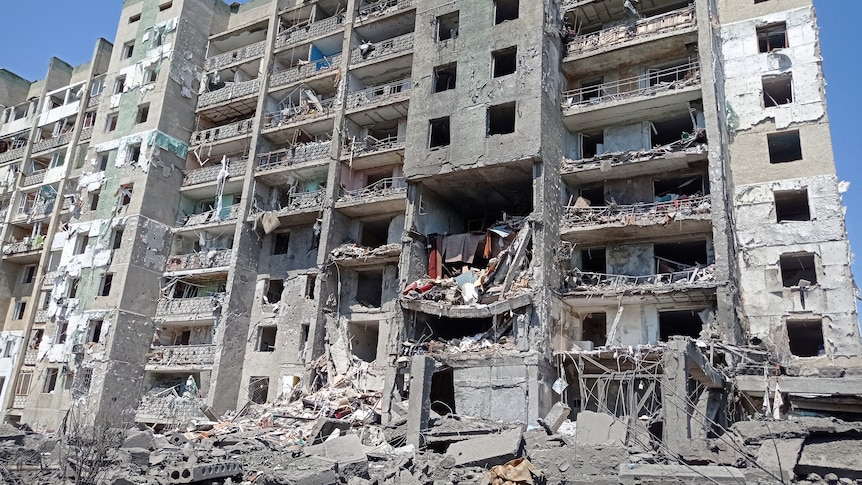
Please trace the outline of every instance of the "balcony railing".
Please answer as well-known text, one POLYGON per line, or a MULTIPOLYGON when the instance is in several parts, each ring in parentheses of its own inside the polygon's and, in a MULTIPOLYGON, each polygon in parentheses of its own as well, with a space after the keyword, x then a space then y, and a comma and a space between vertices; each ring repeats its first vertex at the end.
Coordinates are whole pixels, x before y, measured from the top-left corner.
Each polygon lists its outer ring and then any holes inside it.
POLYGON ((191 227, 216 222, 226 222, 238 219, 240 205, 238 204, 223 208, 220 212, 214 209, 200 213, 190 215, 183 221, 179 221, 178 224, 181 227, 191 227))
MULTIPOLYGON (((183 186, 195 185, 209 182, 217 180, 222 169, 221 163, 217 163, 212 166, 194 170, 187 171, 184 175, 183 186)), ((238 160, 228 162, 227 167, 228 177, 242 177, 245 173, 247 162, 247 158, 243 157, 238 160)))
POLYGON ((200 407, 205 406, 205 400, 198 397, 181 396, 172 388, 158 394, 152 394, 144 396, 135 414, 135 420, 139 422, 186 423, 193 419, 200 420, 207 420, 200 407))
POLYGON ((344 19, 343 13, 313 23, 303 22, 294 25, 280 32, 277 36, 275 43, 275 48, 278 49, 282 47, 300 42, 307 39, 316 37, 336 30, 342 26, 344 19))
POLYGON ((402 177, 394 177, 382 179, 361 189, 349 190, 342 187, 340 201, 363 199, 373 197, 380 197, 398 194, 406 194, 406 179, 402 177))
POLYGON ((289 194, 287 204, 277 207, 265 208, 257 212, 273 212, 277 214, 282 214, 310 209, 318 209, 322 207, 325 195, 325 190, 316 190, 318 191, 301 192, 297 192, 289 194))
POLYGON ((413 85, 411 79, 405 79, 381 85, 370 87, 366 89, 348 94, 346 108, 350 109, 382 102, 391 102, 396 100, 409 98, 411 89, 413 85))
POLYGON ((17 254, 41 250, 44 244, 44 238, 40 237, 35 241, 28 237, 21 241, 15 241, 7 243, 3 245, 3 254, 8 255, 17 254))
POLYGON ((264 128, 268 129, 305 121, 317 118, 325 117, 331 114, 335 98, 319 101, 319 105, 308 103, 298 106, 291 107, 275 112, 266 113, 264 120, 264 128))
POLYGON ((38 352, 36 348, 26 349, 24 360, 24 365, 35 365, 38 360, 38 352))
POLYGON ((17 159, 23 157, 24 152, 27 145, 22 145, 22 146, 0 153, 0 163, 9 161, 17 159))
POLYGON ((389 14, 415 6, 415 0, 380 0, 360 7, 358 11, 358 16, 360 20, 364 20, 368 18, 381 16, 389 14))
POLYGON ((312 61, 305 64, 295 66, 281 71, 275 72, 270 75, 270 89, 277 88, 296 82, 330 71, 339 69, 342 57, 340 53, 329 57, 312 61))
POLYGON ((652 96, 659 93, 677 90, 700 84, 700 75, 699 64, 696 60, 686 64, 649 72, 644 75, 572 90, 563 93, 563 108, 590 106, 632 98, 652 96))
POLYGON ((32 173, 24 178, 22 183, 24 187, 40 184, 44 181, 45 174, 46 170, 39 170, 38 172, 32 173))
POLYGON ((205 70, 210 71, 223 68, 242 61, 263 55, 265 48, 265 41, 261 41, 256 43, 241 47, 237 49, 207 58, 205 62, 205 70))
POLYGON ((240 82, 228 82, 226 86, 215 91, 207 92, 199 96, 198 101, 198 108, 203 108, 234 99, 243 97, 257 93, 260 88, 260 79, 255 79, 250 81, 240 82))
POLYGON ((364 51, 359 47, 352 49, 350 56, 350 66, 378 59, 391 55, 407 51, 413 49, 414 33, 409 33, 403 35, 372 44, 370 48, 364 51))
POLYGON ((250 118, 225 125, 194 132, 191 137, 190 142, 191 145, 197 145, 207 143, 211 143, 222 140, 241 135, 249 134, 252 132, 254 124, 254 118, 250 118))
POLYGON ((221 306, 223 294, 215 294, 211 296, 188 298, 161 298, 157 305, 156 312, 156 316, 187 315, 211 315, 215 310, 221 306))
POLYGON ((38 309, 35 314, 34 321, 37 323, 43 323, 48 321, 48 311, 45 309, 38 309))
POLYGON ((632 24, 621 25, 587 34, 575 36, 568 44, 568 54, 572 55, 591 51, 628 42, 637 39, 643 39, 673 31, 696 26, 696 14, 694 5, 669 12, 652 17, 638 20, 632 24))
POLYGON ((587 272, 583 272, 577 269, 571 271, 565 276, 564 292, 587 293, 612 293, 654 291, 660 289, 671 289, 688 287, 711 286, 715 281, 715 264, 703 267, 699 266, 675 272, 638 276, 621 275, 587 272))
POLYGON ((264 172, 288 167, 308 161, 315 160, 324 159, 329 156, 331 145, 330 141, 316 142, 298 144, 292 147, 268 153, 259 155, 258 160, 257 172, 264 172))
POLYGON ((203 345, 191 345, 159 346, 151 348, 147 356, 147 365, 164 366, 210 366, 214 363, 216 350, 216 346, 212 344, 207 344, 203 345))
POLYGON ((91 95, 88 99, 87 108, 90 108, 97 107, 101 101, 102 95, 101 93, 95 95, 91 95))
POLYGON ((42 140, 36 143, 33 148, 33 153, 37 153, 41 152, 62 146, 68 144, 72 137, 72 133, 68 132, 54 137, 49 139, 42 140))
POLYGON ((704 196, 686 197, 667 202, 660 202, 626 205, 595 206, 583 207, 569 206, 565 207, 562 224, 563 227, 579 227, 620 223, 627 225, 647 222, 666 223, 678 217, 696 214, 706 214, 710 212, 710 196, 704 196))
POLYGON ((166 271, 171 272, 175 271, 192 270, 225 267, 229 266, 232 250, 228 249, 224 250, 218 250, 180 255, 169 256, 166 266, 166 271))
POLYGON ((364 140, 358 140, 346 143, 344 148, 347 155, 353 157, 357 157, 373 153, 392 149, 403 148, 405 144, 403 137, 394 135, 379 140, 368 135, 364 140))
POLYGON ((92 126, 83 127, 81 130, 80 134, 79 141, 84 141, 88 140, 92 138, 93 130, 93 126, 91 125, 92 126))

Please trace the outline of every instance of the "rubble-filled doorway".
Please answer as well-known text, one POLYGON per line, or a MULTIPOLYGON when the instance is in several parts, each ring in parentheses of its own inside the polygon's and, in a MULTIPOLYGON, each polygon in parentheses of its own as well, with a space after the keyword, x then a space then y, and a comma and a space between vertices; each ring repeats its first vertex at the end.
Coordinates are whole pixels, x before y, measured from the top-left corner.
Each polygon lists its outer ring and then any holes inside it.
POLYGON ((659 332, 661 341, 666 341, 672 336, 688 336, 694 338, 698 338, 703 327, 703 323, 698 310, 675 310, 671 311, 659 311, 659 332))
POLYGON ((456 414, 455 401, 454 378, 454 369, 447 367, 438 371, 433 374, 430 394, 431 410, 442 416, 451 413, 456 414))

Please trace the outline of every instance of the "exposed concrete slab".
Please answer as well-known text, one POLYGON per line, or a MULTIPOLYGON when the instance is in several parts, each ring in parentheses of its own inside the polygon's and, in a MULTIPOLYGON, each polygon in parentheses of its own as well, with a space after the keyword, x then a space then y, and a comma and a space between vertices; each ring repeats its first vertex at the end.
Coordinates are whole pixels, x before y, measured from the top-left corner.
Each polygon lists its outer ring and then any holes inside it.
POLYGON ((519 456, 523 442, 523 434, 521 429, 514 429, 498 434, 488 435, 483 437, 467 440, 452 444, 446 452, 446 456, 454 459, 454 466, 476 466, 487 468, 505 463, 519 456))
MULTIPOLYGON (((806 394, 833 395, 855 395, 862 394, 862 378, 833 378, 780 376, 769 378, 769 387, 774 390, 777 386, 782 392, 806 394)), ((743 375, 735 377, 737 386, 742 392, 757 393, 762 393, 765 387, 764 378, 760 376, 751 376, 743 375)))
POLYGON ((609 444, 624 444, 626 440, 626 434, 627 428, 626 424, 609 414, 586 411, 582 411, 577 414, 576 440, 578 444, 590 446, 609 444))
POLYGON ((799 458, 804 439, 798 438, 777 440, 771 439, 762 443, 758 451, 757 458, 757 462, 762 466, 771 472, 779 476, 784 480, 789 481, 795 477, 794 468, 799 458))
POLYGON ((815 473, 822 475, 829 473, 834 473, 843 478, 857 479, 862 478, 862 441, 856 436, 837 438, 820 438, 805 440, 799 460, 794 470, 797 474, 804 475, 815 473))
POLYGON ((619 471, 619 483, 624 485, 671 484, 711 483, 726 484, 734 484, 745 483, 745 477, 743 473, 735 468, 720 466, 697 466, 675 465, 641 464, 620 464, 619 471))

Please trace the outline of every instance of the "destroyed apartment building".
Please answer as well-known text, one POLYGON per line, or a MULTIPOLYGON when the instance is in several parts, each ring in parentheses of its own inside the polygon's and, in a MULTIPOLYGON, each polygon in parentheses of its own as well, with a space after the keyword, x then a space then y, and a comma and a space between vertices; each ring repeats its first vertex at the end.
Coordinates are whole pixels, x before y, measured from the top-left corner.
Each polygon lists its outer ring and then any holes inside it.
MULTIPOLYGON (((0 68, 0 316, 0 410, 6 422, 46 432, 58 431, 76 409, 98 418, 122 409, 133 421, 160 431, 263 414, 268 428, 290 416, 278 440, 298 449, 335 430, 406 422, 405 442, 440 451, 460 426, 505 438, 508 426, 592 429, 592 442, 653 443, 689 474, 694 453, 732 427, 787 416, 862 418, 862 353, 849 248, 829 132, 818 28, 812 0, 259 0, 229 4, 221 0, 125 0, 113 41, 98 39, 89 62, 75 67, 53 57, 43 80, 29 81, 0 68)), ((803 458, 815 431, 795 435, 803 458)), ((757 445, 779 436, 766 431, 744 444, 757 445)), ((862 478, 860 465, 849 463, 844 478, 862 478)), ((794 473, 822 471, 800 459, 794 473)), ((859 431, 849 424, 834 432, 842 436, 859 431)))

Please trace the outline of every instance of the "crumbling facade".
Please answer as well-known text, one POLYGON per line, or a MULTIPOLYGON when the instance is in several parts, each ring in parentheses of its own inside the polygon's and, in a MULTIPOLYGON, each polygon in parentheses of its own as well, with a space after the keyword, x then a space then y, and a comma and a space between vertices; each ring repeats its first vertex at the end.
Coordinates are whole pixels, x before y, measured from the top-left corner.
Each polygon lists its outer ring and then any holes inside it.
MULTIPOLYGON (((816 21, 810 0, 714 0, 418 1, 255 0, 234 6, 217 0, 125 1, 114 42, 99 39, 90 63, 75 68, 53 58, 45 79, 32 83, 0 70, 0 197, 2 240, 0 396, 6 418, 53 430, 71 406, 135 410, 136 421, 167 426, 302 394, 320 386, 319 376, 351 376, 360 390, 380 395, 374 410, 385 423, 409 412, 419 427, 428 410, 533 424, 560 400, 572 409, 625 416, 672 412, 667 402, 692 379, 702 387, 688 392, 710 410, 724 405, 718 391, 733 388, 762 403, 780 384, 808 397, 798 405, 818 410, 818 397, 859 393, 849 379, 837 392, 833 382, 860 365, 860 340, 840 192, 832 158, 816 21), (776 362, 788 373, 768 372, 767 386, 751 376, 776 362), (720 364, 741 375, 732 384, 720 364)), ((664 441, 678 448, 698 433, 665 427, 664 441)))

